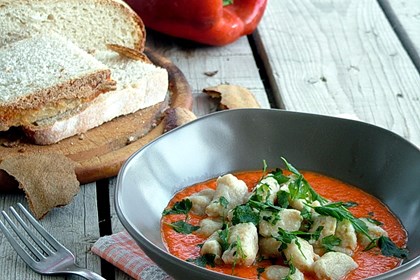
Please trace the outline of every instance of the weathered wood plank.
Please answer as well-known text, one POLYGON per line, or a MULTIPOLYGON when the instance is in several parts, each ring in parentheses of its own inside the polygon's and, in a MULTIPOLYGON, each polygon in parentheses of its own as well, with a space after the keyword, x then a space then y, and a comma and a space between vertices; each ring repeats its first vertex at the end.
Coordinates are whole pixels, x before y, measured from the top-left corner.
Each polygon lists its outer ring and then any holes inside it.
POLYGON ((378 0, 379 3, 384 11, 397 34, 417 68, 420 72, 420 1, 416 0, 378 0))
MULTIPOLYGON (((94 183, 81 186, 81 191, 78 193, 70 204, 64 207, 54 209, 43 218, 40 222, 44 227, 64 245, 74 253, 76 257, 76 261, 80 266, 88 268, 96 272, 100 272, 100 258, 90 252, 91 245, 96 241, 99 236, 96 196, 96 188, 94 183)), ((0 234, 0 272, 1 279, 44 279, 44 277, 32 271, 18 256, 5 238, 3 234, 0 234)), ((27 207, 27 203, 24 195, 20 193, 14 194, 2 194, 0 197, 0 209, 7 210, 9 206, 14 206, 19 202, 27 207)), ((47 279, 63 279, 63 277, 51 277, 47 279)), ((70 277, 67 279, 82 279, 79 277, 70 277)))
POLYGON ((200 46, 196 44, 176 39, 170 40, 165 36, 148 30, 147 45, 170 59, 173 63, 179 67, 186 77, 192 89, 194 97, 193 111, 199 116, 207 114, 216 110, 215 103, 210 101, 208 97, 201 92, 203 88, 220 84, 235 84, 243 86, 251 90, 254 94, 262 107, 269 108, 269 102, 262 82, 258 70, 251 48, 246 37, 241 38, 236 42, 227 46, 221 47, 212 47, 200 46), (213 76, 206 75, 206 73, 216 71, 218 72, 213 76))
POLYGON ((387 128, 408 139, 420 147, 420 77, 408 55, 396 36, 378 4, 375 0, 358 1, 354 0, 324 1, 325 0, 309 1, 276 0, 268 2, 268 7, 256 35, 257 46, 262 56, 271 79, 271 85, 279 103, 289 110, 329 115, 350 114, 364 121, 387 128))

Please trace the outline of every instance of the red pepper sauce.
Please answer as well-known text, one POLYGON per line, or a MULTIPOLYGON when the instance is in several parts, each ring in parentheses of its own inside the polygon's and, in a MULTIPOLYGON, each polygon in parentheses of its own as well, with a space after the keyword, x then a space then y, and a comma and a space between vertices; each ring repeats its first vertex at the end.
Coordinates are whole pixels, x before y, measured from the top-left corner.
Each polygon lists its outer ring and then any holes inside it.
MULTIPOLYGON (((314 172, 301 172, 314 189, 322 196, 332 201, 356 202, 357 206, 349 208, 353 215, 358 218, 365 217, 371 217, 383 223, 382 228, 387 231, 390 239, 396 244, 401 247, 405 246, 407 239, 407 233, 399 221, 382 202, 362 190, 340 181, 314 172)), ((170 253, 184 260, 198 258, 200 249, 198 245, 203 243, 208 238, 192 234, 187 235, 175 232, 171 227, 166 224, 185 219, 185 215, 167 215, 162 218, 162 225, 161 229, 163 240, 170 253)), ((362 279, 383 273, 391 269, 396 267, 402 262, 399 258, 382 256, 377 248, 365 252, 363 247, 358 246, 353 256, 359 267, 347 275, 344 279, 349 280, 362 279)), ((248 267, 243 266, 221 265, 214 267, 207 266, 208 269, 248 279, 258 279, 258 275, 257 268, 265 267, 273 264, 269 260, 261 261, 252 266, 248 267)), ((195 193, 207 188, 216 189, 216 179, 212 179, 186 188, 175 195, 168 205, 170 208, 176 202, 181 200, 195 193)), ((261 178, 262 171, 250 171, 233 174, 247 184, 250 192, 261 178)), ((188 218, 188 223, 199 226, 200 220, 206 217, 199 216, 189 213, 188 218)), ((305 279, 314 279, 309 275, 305 275, 305 279)))

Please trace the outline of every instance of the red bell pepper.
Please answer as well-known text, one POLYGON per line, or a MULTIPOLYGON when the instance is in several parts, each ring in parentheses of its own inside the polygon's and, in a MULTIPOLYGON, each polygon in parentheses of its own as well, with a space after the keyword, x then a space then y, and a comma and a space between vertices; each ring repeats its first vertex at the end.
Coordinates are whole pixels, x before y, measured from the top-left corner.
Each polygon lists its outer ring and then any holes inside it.
POLYGON ((266 7, 268 0, 125 0, 139 15, 142 19, 146 27, 169 35, 186 39, 210 45, 225 45, 233 42, 240 37, 251 33, 256 27, 261 19, 266 7))

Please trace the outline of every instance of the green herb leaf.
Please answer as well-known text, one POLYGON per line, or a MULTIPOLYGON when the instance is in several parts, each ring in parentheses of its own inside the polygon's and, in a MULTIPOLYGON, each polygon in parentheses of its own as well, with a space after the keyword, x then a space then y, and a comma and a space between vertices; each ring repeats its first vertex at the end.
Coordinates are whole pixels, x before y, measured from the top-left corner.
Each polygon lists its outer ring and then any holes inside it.
POLYGON ((229 228, 227 225, 226 227, 218 232, 218 236, 219 236, 221 243, 220 241, 221 248, 222 246, 222 251, 224 251, 228 249, 229 247, 228 239, 229 233, 229 228))
POLYGON ((229 201, 223 196, 222 195, 219 199, 220 206, 221 205, 226 209, 229 203, 229 201))
POLYGON ((186 216, 192 207, 192 203, 191 200, 187 199, 184 199, 180 201, 175 203, 173 207, 169 209, 165 209, 162 214, 162 215, 177 214, 186 214, 186 216))
POLYGON ((277 202, 278 206, 282 207, 283 208, 287 208, 289 205, 289 193, 285 191, 281 190, 279 191, 278 191, 276 195, 277 197, 277 202))
POLYGON ((300 214, 301 215, 303 219, 308 221, 312 220, 312 214, 308 207, 304 206, 300 214))
POLYGON ((258 212, 255 211, 247 204, 243 205, 236 206, 233 213, 232 224, 235 225, 241 223, 245 223, 250 222, 257 226, 260 220, 260 216, 258 212))
POLYGON ((283 170, 279 168, 276 168, 271 174, 276 181, 281 185, 289 181, 290 179, 289 177, 283 174, 283 170))
POLYGON ((292 199, 298 199, 300 198, 308 200, 309 197, 311 201, 319 201, 322 205, 328 201, 317 193, 306 180, 302 174, 292 165, 284 158, 282 156, 281 160, 282 159, 288 171, 295 175, 295 179, 289 183, 289 189, 292 199))
POLYGON ((322 215, 326 216, 330 216, 335 218, 339 221, 341 221, 345 219, 349 220, 351 224, 352 224, 356 231, 363 234, 371 240, 373 240, 372 239, 368 233, 368 229, 365 223, 361 220, 356 218, 350 213, 348 209, 344 207, 342 202, 335 202, 337 203, 332 203, 321 206, 316 207, 312 207, 316 212, 322 215))
POLYGON ((271 211, 281 211, 284 209, 280 207, 272 204, 271 202, 261 202, 250 200, 246 203, 251 207, 260 211, 262 210, 271 211))
POLYGON ((232 0, 223 0, 223 6, 227 6, 233 4, 234 1, 232 0))
POLYGON ((351 201, 347 201, 349 202, 343 202, 343 206, 347 208, 349 208, 353 207, 358 206, 358 203, 351 201))
POLYGON ((321 241, 322 246, 326 248, 327 251, 334 251, 334 246, 339 246, 341 243, 341 239, 334 235, 331 235, 324 237, 321 241))
POLYGON ((202 267, 206 267, 206 265, 210 265, 211 267, 215 267, 215 254, 205 254, 203 255, 198 257, 194 259, 188 259, 185 261, 191 262, 197 265, 202 267))
POLYGON ((289 266, 289 270, 288 275, 287 275, 283 278, 281 279, 284 280, 293 280, 292 275, 295 274, 296 270, 296 268, 293 264, 292 260, 290 259, 291 260, 286 260, 285 263, 286 264, 289 266))
POLYGON ((304 254, 301 249, 301 246, 297 238, 298 233, 301 233, 305 235, 309 233, 305 232, 288 232, 281 228, 279 228, 278 231, 278 235, 272 237, 274 238, 282 243, 279 249, 280 250, 287 248, 287 244, 290 244, 294 241, 302 255, 306 258, 304 254))
POLYGON ((176 231, 176 232, 184 234, 190 234, 200 228, 199 226, 194 226, 181 220, 180 221, 174 222, 169 225, 176 231))
POLYGON ((264 267, 258 267, 257 270, 257 278, 260 279, 262 273, 264 273, 265 269, 264 267))
POLYGON ((386 256, 391 256, 399 258, 406 258, 408 255, 408 250, 406 249, 400 248, 389 238, 385 236, 382 236, 378 238, 377 242, 377 246, 381 249, 381 253, 386 256))
POLYGON ((375 219, 371 218, 370 219, 369 217, 365 219, 367 220, 371 223, 378 226, 382 226, 383 224, 383 223, 375 219))

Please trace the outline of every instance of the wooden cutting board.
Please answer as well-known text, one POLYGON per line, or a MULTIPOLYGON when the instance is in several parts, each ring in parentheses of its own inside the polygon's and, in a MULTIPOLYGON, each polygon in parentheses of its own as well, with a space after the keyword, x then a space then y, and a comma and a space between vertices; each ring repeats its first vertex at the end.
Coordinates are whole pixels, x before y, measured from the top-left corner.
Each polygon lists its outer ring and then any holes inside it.
MULTIPOLYGON (((77 163, 76 174, 78 179, 81 184, 87 183, 117 175, 119 170, 126 159, 143 146, 164 133, 164 116, 163 111, 169 107, 173 108, 182 107, 191 110, 193 101, 191 89, 183 73, 169 60, 150 49, 146 49, 145 53, 154 64, 167 69, 169 76, 169 86, 168 95, 165 101, 127 116, 120 117, 82 134, 63 140, 56 144, 45 146, 34 145, 27 142, 14 131, 0 134, 0 162, 8 157, 36 153, 56 153, 63 154, 77 163)), ((17 182, 5 172, 0 169, 0 191, 9 191, 17 188, 17 182)))

